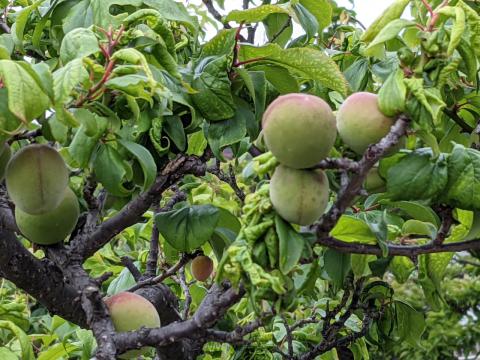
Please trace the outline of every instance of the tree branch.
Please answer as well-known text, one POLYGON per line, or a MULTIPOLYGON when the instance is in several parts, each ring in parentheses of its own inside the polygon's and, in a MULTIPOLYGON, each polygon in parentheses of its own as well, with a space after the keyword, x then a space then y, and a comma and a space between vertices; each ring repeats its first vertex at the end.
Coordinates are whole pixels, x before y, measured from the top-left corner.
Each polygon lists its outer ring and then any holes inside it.
POLYGON ((148 279, 140 281, 135 285, 128 290, 130 292, 134 292, 139 289, 143 287, 157 284, 162 282, 169 277, 173 276, 175 274, 183 267, 192 259, 202 252, 198 250, 191 254, 183 254, 181 258, 178 262, 163 273, 153 278, 148 279))
POLYGON ((133 200, 114 216, 104 222, 92 233, 87 235, 83 234, 74 238, 71 242, 69 248, 69 253, 72 261, 82 261, 92 255, 107 243, 115 236, 125 229, 135 224, 140 221, 143 214, 149 209, 151 205, 157 201, 164 191, 181 179, 184 175, 189 174, 200 176, 205 175, 205 160, 198 157, 192 156, 179 155, 167 164, 167 166, 163 169, 153 185, 148 191, 141 194, 133 200))
POLYGON ((213 4, 212 0, 202 0, 208 11, 213 17, 223 25, 225 29, 229 29, 233 28, 227 23, 224 23, 223 21, 223 17, 215 8, 213 4))
POLYGON ((409 119, 403 115, 400 115, 388 134, 377 144, 371 146, 367 149, 362 158, 358 163, 358 171, 351 177, 346 186, 342 188, 337 197, 337 200, 331 208, 321 219, 318 225, 316 225, 317 243, 325 244, 321 238, 327 238, 329 233, 333 228, 341 216, 352 204, 355 198, 361 190, 365 179, 370 169, 390 150, 397 144, 401 137, 405 135, 409 123, 409 119))
POLYGON ((236 195, 240 200, 243 204, 246 194, 240 188, 237 183, 235 174, 233 166, 229 163, 229 171, 228 175, 223 172, 220 167, 221 165, 219 160, 217 158, 215 166, 207 169, 207 173, 208 172, 216 176, 220 180, 228 184, 234 191, 236 195))
POLYGON ((205 338, 206 330, 220 320, 228 309, 242 298, 245 293, 244 288, 235 289, 227 284, 219 285, 214 284, 191 319, 185 321, 173 323, 163 327, 154 329, 148 329, 144 328, 138 331, 117 334, 115 337, 115 342, 119 354, 130 349, 138 348, 144 346, 164 346, 186 338, 205 338))

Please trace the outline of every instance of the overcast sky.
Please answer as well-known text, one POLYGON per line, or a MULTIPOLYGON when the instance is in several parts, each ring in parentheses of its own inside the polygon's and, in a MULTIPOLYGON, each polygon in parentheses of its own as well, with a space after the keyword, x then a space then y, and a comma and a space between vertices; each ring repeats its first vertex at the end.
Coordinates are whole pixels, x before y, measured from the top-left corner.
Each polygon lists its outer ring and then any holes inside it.
MULTIPOLYGON (((355 9, 358 15, 358 20, 368 27, 381 13, 384 9, 390 5, 394 0, 355 0, 355 9)), ((225 0, 225 11, 227 12, 234 9, 241 9, 243 1, 241 0, 225 0)), ((348 0, 337 0, 338 4, 343 6, 350 7, 351 5, 348 0)), ((216 32, 212 29, 207 29, 208 38, 212 37, 216 32)), ((202 0, 188 0, 186 1, 195 4, 201 4, 202 0)))

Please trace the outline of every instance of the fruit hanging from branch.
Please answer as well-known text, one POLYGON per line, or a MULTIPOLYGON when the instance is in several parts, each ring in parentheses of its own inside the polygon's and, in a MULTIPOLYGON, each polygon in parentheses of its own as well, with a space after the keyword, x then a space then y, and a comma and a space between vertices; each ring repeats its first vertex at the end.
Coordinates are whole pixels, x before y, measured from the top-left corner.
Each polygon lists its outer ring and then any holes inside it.
POLYGON ((198 256, 192 260, 191 265, 191 272, 194 278, 199 281, 204 281, 209 278, 213 271, 213 261, 207 256, 198 256))
POLYGON ((321 170, 305 170, 293 169, 283 165, 279 165, 275 170, 270 183, 270 198, 274 208, 281 217, 292 223, 305 226, 313 224, 324 212, 327 206, 329 197, 329 185, 327 175, 321 170))
POLYGON ((24 236, 32 242, 37 244, 46 245, 52 245, 63 241, 74 229, 78 219, 79 213, 79 206, 77 198, 75 194, 69 187, 63 192, 64 196, 60 204, 54 210, 37 215, 33 215, 25 212, 18 207, 15 210, 15 217, 17 225, 24 236))
POLYGON ((337 126, 340 137, 346 145, 358 154, 363 154, 369 145, 377 143, 381 139, 387 134, 394 123, 394 119, 385 116, 380 110, 378 104, 378 95, 365 92, 359 92, 351 95, 344 101, 337 113, 337 126))
MULTIPOLYGON (((105 304, 107 305, 110 317, 117 332, 126 332, 139 329, 143 327, 148 328, 156 328, 160 327, 161 323, 159 315, 153 304, 142 296, 129 292, 122 292, 105 299, 105 304)), ((127 359, 136 358, 149 351, 150 347, 145 347, 139 350, 134 350, 128 351, 120 356, 121 359, 127 359)))
POLYGON ((264 138, 267 147, 281 163, 292 168, 301 169, 311 167, 323 159, 327 157, 334 144, 336 137, 336 127, 334 114, 327 103, 320 98, 312 95, 295 93, 279 97, 269 105, 264 114, 262 122, 264 138))
POLYGON ((6 174, 6 183, 8 194, 17 207, 24 212, 33 215, 37 215, 51 211, 58 207, 63 198, 69 179, 69 173, 64 161, 58 152, 50 146, 42 144, 35 144, 24 147, 16 153, 7 165, 6 174))

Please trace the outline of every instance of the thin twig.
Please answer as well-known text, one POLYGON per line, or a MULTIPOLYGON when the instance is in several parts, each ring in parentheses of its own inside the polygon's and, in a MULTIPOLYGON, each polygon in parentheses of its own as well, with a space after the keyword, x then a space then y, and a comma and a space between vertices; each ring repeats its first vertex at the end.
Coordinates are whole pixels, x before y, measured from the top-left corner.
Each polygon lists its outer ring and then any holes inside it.
POLYGON ((122 264, 129 270, 135 280, 135 281, 139 281, 140 278, 141 280, 142 275, 140 271, 138 269, 134 264, 132 259, 130 257, 126 256, 125 256, 121 258, 121 260, 122 264))
POLYGON ((179 269, 186 265, 189 261, 197 256, 202 251, 197 251, 191 254, 183 254, 180 260, 174 265, 161 274, 155 277, 148 279, 140 281, 135 285, 128 290, 129 292, 133 292, 143 287, 148 286, 154 285, 162 282, 166 279, 177 273, 179 269))

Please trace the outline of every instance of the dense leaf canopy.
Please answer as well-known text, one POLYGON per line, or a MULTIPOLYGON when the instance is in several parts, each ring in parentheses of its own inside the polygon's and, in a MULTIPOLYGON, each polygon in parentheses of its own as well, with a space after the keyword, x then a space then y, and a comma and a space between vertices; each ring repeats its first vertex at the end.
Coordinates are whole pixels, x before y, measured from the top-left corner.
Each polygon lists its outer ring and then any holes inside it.
POLYGON ((338 5, 335 0, 245 0, 228 14, 223 0, 204 0, 201 5, 171 0, 0 0, 0 175, 7 180, 0 183, 0 317, 0 359, 84 359, 113 360, 124 354, 152 359, 449 359, 476 353, 479 341, 480 195, 480 104, 478 66, 480 55, 480 4, 469 0, 395 0, 367 29, 356 17, 355 11, 338 5), (320 156, 317 148, 329 150, 328 157, 320 156))

